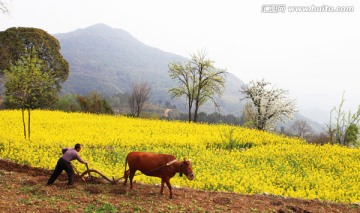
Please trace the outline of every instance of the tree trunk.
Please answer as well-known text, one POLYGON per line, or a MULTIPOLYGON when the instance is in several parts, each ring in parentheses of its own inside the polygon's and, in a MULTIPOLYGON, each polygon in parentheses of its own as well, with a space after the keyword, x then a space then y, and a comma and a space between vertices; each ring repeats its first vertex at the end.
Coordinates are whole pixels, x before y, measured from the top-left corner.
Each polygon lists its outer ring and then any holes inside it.
POLYGON ((26 140, 26 127, 24 114, 24 110, 22 107, 21 111, 22 109, 22 117, 23 125, 24 137, 26 140))
POLYGON ((198 114, 198 108, 200 107, 196 106, 199 104, 196 104, 195 108, 194 117, 194 122, 196 123, 197 122, 198 114))
POLYGON ((199 105, 200 101, 199 98, 200 100, 201 89, 203 85, 201 84, 203 84, 202 79, 202 68, 200 68, 199 71, 199 77, 198 81, 197 92, 195 100, 195 105, 194 120, 195 124, 197 122, 198 114, 199 105))
POLYGON ((190 124, 191 121, 191 111, 192 105, 190 103, 190 99, 189 102, 188 109, 189 107, 188 112, 188 120, 190 124))
POLYGON ((30 109, 28 109, 28 138, 30 142, 30 109))

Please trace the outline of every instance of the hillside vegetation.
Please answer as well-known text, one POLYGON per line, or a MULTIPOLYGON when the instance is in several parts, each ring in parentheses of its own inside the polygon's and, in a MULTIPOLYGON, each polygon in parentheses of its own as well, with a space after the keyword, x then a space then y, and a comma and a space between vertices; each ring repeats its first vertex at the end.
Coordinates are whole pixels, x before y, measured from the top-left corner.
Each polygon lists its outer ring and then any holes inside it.
MULTIPOLYGON (((64 57, 69 63, 71 71, 68 79, 62 86, 62 93, 68 93, 84 95, 92 91, 96 91, 105 95, 112 95, 116 93, 124 93, 130 90, 132 83, 146 82, 150 84, 152 88, 152 92, 151 101, 156 103, 160 100, 164 102, 171 100, 172 104, 176 104, 178 108, 184 108, 185 104, 178 100, 171 98, 167 91, 177 83, 169 77, 168 68, 169 63, 176 61, 185 61, 187 56, 181 56, 158 49, 147 45, 143 43, 129 33, 123 30, 110 27, 104 24, 97 24, 92 26, 67 33, 53 35, 59 40, 61 47, 61 52, 64 57)), ((221 99, 222 109, 225 113, 239 112, 242 106, 239 100, 240 96, 240 88, 243 82, 231 73, 228 73, 224 93, 221 99)), ((213 112, 214 108, 212 104, 205 104, 203 110, 207 112, 213 112)))
MULTIPOLYGON (((192 159, 192 166, 196 177, 193 182, 177 176, 170 180, 173 185, 198 189, 216 191, 225 191, 246 194, 270 194, 296 198, 315 199, 337 202, 360 202, 360 149, 353 149, 332 145, 319 146, 308 144, 303 141, 282 136, 228 125, 211 125, 153 120, 136 119, 120 116, 110 116, 35 110, 32 114, 32 141, 24 141, 22 133, 21 112, 14 110, 0 111, 0 158, 14 161, 18 163, 52 170, 61 154, 61 147, 72 147, 76 142, 85 145, 80 155, 89 162, 89 166, 102 172, 108 176, 117 178, 122 177, 124 170, 124 159, 128 152, 135 151, 144 151, 173 154, 179 159, 186 157, 192 159)), ((160 179, 139 175, 134 178, 139 182, 151 184, 160 183, 160 179)), ((85 170, 82 165, 75 164, 79 171, 85 170)))

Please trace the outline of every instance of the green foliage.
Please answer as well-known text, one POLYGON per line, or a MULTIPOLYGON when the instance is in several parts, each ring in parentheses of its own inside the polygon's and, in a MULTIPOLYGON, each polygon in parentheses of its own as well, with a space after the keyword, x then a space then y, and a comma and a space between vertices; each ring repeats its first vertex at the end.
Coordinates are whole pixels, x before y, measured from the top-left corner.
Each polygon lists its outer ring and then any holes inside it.
POLYGON ((5 148, 4 149, 5 145, 2 143, 4 142, 0 142, 0 153, 4 152, 5 148))
POLYGON ((329 135, 331 143, 338 143, 344 145, 353 145, 356 143, 358 130, 360 121, 360 104, 357 110, 354 114, 349 110, 347 114, 343 109, 343 106, 345 101, 344 96, 344 91, 339 107, 334 107, 330 112, 330 123, 327 127, 327 134, 329 135), (334 118, 335 124, 331 122, 334 118))
POLYGON ((11 66, 22 57, 26 56, 28 52, 35 50, 38 59, 39 59, 45 62, 41 68, 41 72, 48 72, 54 78, 57 89, 61 89, 60 83, 64 82, 67 80, 69 73, 69 66, 67 62, 63 57, 60 52, 60 45, 57 39, 52 36, 43 30, 34 28, 27 28, 21 27, 17 28, 13 27, 6 30, 7 31, 0 32, 0 76, 3 74, 4 70, 9 70, 11 66))
POLYGON ((5 95, 5 105, 7 108, 22 109, 27 109, 46 108, 54 103, 54 95, 56 92, 56 88, 54 84, 54 79, 50 73, 41 71, 43 66, 44 66, 44 62, 40 59, 38 59, 37 54, 33 48, 29 54, 28 52, 25 56, 21 56, 20 59, 10 66, 9 70, 5 70, 5 86, 6 90, 5 95))
POLYGON ((54 104, 53 108, 57 110, 59 110, 67 112, 80 112, 81 110, 81 109, 78 102, 77 101, 77 95, 73 94, 66 94, 62 96, 61 96, 58 101, 54 104))
MULTIPOLYGON (((217 112, 212 113, 208 114, 204 112, 200 112, 198 116, 198 122, 204 123, 215 124, 219 124, 224 123, 234 125, 245 125, 244 123, 244 119, 240 117, 237 117, 232 114, 230 114, 224 115, 217 112)), ((186 120, 188 116, 187 114, 179 113, 178 115, 174 116, 171 117, 171 119, 177 120, 181 120, 185 121, 186 120)))
POLYGON ((78 95, 77 97, 77 101, 80 107, 81 111, 85 112, 103 114, 114 114, 114 112, 112 108, 108 103, 106 99, 101 97, 97 92, 93 91, 94 92, 90 92, 87 96, 82 96, 78 95))
POLYGON ((5 85, 6 89, 5 98, 5 105, 7 108, 20 109, 22 110, 22 116, 24 132, 24 137, 30 139, 30 109, 44 108, 51 105, 54 101, 54 95, 57 92, 54 79, 49 72, 44 72, 42 68, 44 66, 44 62, 40 59, 38 59, 35 49, 31 49, 30 52, 26 52, 25 56, 21 56, 19 60, 13 65, 11 65, 9 70, 5 70, 5 85), (28 134, 26 134, 26 126, 24 114, 24 110, 28 110, 28 134))
POLYGON ((235 128, 232 128, 227 131, 225 130, 224 129, 221 135, 222 143, 215 146, 217 148, 229 150, 238 149, 244 149, 251 148, 253 145, 253 143, 245 142, 241 142, 234 134, 235 128))
MULTIPOLYGON (((103 205, 99 207, 98 206, 93 204, 94 203, 87 204, 89 205, 85 208, 85 212, 93 212, 91 213, 95 212, 97 213, 98 212, 106 212, 111 213, 109 212, 113 213, 118 212, 118 209, 116 207, 109 203, 105 202, 106 203, 102 203, 103 205)), ((96 203, 101 204, 101 202, 99 201, 96 203)))
POLYGON ((140 212, 144 211, 144 208, 140 206, 136 206, 133 208, 134 212, 140 212))
POLYGON ((354 124, 350 124, 350 125, 347 129, 345 135, 345 143, 348 144, 355 144, 357 141, 357 135, 359 132, 359 128, 358 126, 354 124))

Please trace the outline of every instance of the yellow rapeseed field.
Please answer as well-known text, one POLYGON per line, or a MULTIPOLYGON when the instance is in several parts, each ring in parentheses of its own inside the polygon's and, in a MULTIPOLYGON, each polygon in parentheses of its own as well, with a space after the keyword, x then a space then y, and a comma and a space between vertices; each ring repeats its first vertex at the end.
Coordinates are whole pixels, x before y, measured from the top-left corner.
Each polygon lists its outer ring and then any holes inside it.
MULTIPOLYGON (((175 185, 199 189, 219 191, 228 191, 247 194, 265 193, 290 197, 325 200, 337 202, 360 202, 360 149, 353 149, 332 145, 317 146, 308 144, 300 140, 244 128, 225 125, 189 124, 184 122, 140 119, 119 116, 97 115, 78 113, 68 113, 56 111, 44 111, 38 110, 32 111, 31 136, 31 141, 24 140, 21 116, 21 112, 16 110, 2 110, 0 114, 0 158, 7 159, 17 162, 52 170, 61 154, 61 147, 73 147, 76 142, 84 145, 80 155, 89 162, 89 167, 99 170, 109 177, 119 178, 123 176, 125 156, 132 151, 145 151, 172 154, 179 159, 190 158, 196 178, 193 182, 177 176, 170 181, 175 185)), ((145 183, 160 183, 160 179, 138 174, 134 180, 145 183)), ((81 171, 85 170, 84 165, 75 163, 76 168, 81 171)))

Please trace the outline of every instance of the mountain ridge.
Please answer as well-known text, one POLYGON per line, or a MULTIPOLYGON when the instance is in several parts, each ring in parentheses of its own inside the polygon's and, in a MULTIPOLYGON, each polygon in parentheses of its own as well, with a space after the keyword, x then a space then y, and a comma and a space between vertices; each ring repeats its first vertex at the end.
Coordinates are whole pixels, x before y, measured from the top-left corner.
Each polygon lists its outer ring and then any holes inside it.
MULTIPOLYGON (((129 91, 132 83, 146 82, 150 84, 152 88, 152 101, 156 103, 161 100, 162 102, 169 101, 176 104, 184 109, 186 105, 184 99, 171 99, 168 91, 176 82, 169 77, 168 70, 168 63, 175 61, 186 61, 186 57, 163 51, 157 48, 146 45, 124 30, 111 27, 105 24, 100 23, 82 29, 78 29, 67 33, 54 34, 61 44, 61 52, 70 65, 70 73, 69 78, 63 85, 62 93, 75 93, 83 95, 91 91, 96 91, 102 94, 111 95, 119 92, 122 93, 129 91)), ((222 105, 220 109, 222 114, 234 114, 239 117, 244 104, 240 102, 241 95, 239 90, 244 83, 232 73, 228 72, 223 95, 219 100, 222 105)), ((216 111, 214 106, 210 103, 201 107, 201 111, 208 113, 216 111)), ((319 130, 319 125, 312 121, 312 127, 319 130)))
MULTIPOLYGON (((168 63, 175 61, 186 61, 185 57, 164 51, 147 45, 138 40, 129 33, 123 30, 110 27, 104 24, 97 24, 86 28, 64 33, 54 35, 59 41, 61 45, 61 52, 69 63, 71 71, 68 79, 63 85, 62 93, 73 93, 84 94, 90 91, 95 90, 104 94, 113 94, 117 92, 125 92, 129 90, 132 83, 141 82, 147 82, 152 86, 153 94, 152 100, 171 100, 167 91, 176 82, 169 77, 168 70, 168 63)), ((223 106, 222 110, 226 113, 240 109, 242 105, 240 102, 240 88, 243 82, 232 74, 228 73, 223 97, 221 99, 223 106)))

